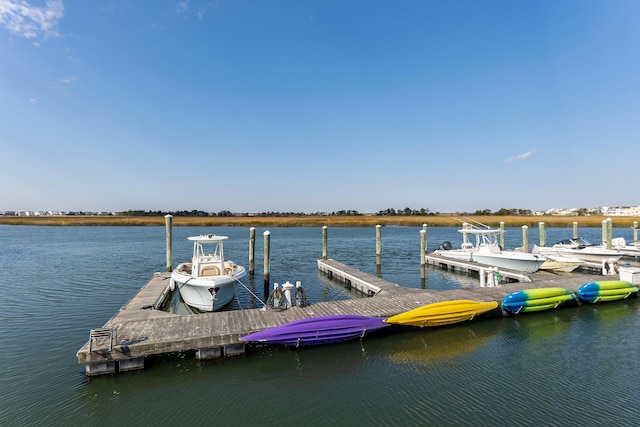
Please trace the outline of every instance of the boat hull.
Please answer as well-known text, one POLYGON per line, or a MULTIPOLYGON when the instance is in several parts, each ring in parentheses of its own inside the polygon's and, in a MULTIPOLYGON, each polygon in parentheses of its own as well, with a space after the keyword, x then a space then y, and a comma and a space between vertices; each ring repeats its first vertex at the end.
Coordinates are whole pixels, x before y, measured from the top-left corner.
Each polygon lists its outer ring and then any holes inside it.
POLYGON ((208 276, 195 278, 189 275, 179 273, 178 268, 172 272, 171 277, 173 284, 178 290, 182 299, 186 305, 200 311, 206 312, 217 311, 223 308, 232 301, 235 296, 236 282, 247 274, 244 267, 240 267, 236 273, 229 275, 208 276))
POLYGON ((547 259, 540 267, 541 270, 555 272, 569 273, 574 271, 584 264, 584 261, 576 258, 567 257, 559 256, 548 256, 547 259))
POLYGON ((450 259, 467 262, 472 261, 472 256, 471 252, 464 250, 459 250, 453 249, 455 250, 437 250, 433 252, 434 255, 438 255, 450 259))
POLYGON ((249 341, 273 344, 279 344, 296 347, 328 344, 363 338, 365 334, 391 326, 384 322, 382 318, 376 318, 354 315, 330 315, 303 319, 250 334, 240 338, 241 341, 249 341))
POLYGON ((476 253, 472 255, 473 261, 483 264, 486 264, 495 267, 508 269, 522 272, 533 273, 539 270, 540 266, 545 262, 544 258, 535 256, 527 257, 518 255, 525 255, 515 252, 511 256, 507 256, 503 253, 499 254, 488 254, 476 253))
POLYGON ((560 287, 550 287, 546 288, 540 288, 516 291, 504 297, 501 303, 501 307, 507 312, 513 314, 517 314, 523 312, 530 312, 541 311, 556 308, 562 304, 577 299, 576 295, 568 289, 560 287))
POLYGON ((591 263, 602 263, 605 261, 618 262, 623 255, 618 251, 609 251, 605 249, 587 247, 582 249, 560 248, 553 248, 541 249, 541 254, 546 254, 572 258, 591 263))
POLYGON ((458 323, 471 320, 475 317, 495 309, 498 307, 498 302, 494 301, 488 302, 484 302, 469 300, 453 300, 434 303, 423 306, 391 317, 385 320, 386 323, 424 327, 440 326, 458 323))
POLYGON ((632 296, 637 296, 638 292, 638 288, 630 282, 618 280, 612 280, 610 281, 604 281, 590 282, 583 285, 577 291, 578 298, 583 301, 594 303, 599 302, 614 301, 628 298, 632 296))

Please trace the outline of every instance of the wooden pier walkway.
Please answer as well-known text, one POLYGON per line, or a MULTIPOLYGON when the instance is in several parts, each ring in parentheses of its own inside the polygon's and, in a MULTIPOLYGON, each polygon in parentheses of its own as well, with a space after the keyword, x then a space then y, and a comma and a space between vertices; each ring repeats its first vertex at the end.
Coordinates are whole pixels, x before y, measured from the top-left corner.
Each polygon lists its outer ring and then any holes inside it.
MULTIPOLYGON (((511 292, 522 289, 551 286, 563 286, 575 292, 583 283, 602 279, 602 275, 558 275, 542 272, 520 278, 521 282, 508 283, 493 287, 479 287, 436 291, 425 289, 406 288, 333 260, 318 260, 318 269, 328 276, 362 292, 371 297, 313 303, 305 307, 295 306, 285 310, 269 308, 226 311, 188 315, 179 315, 166 312, 157 309, 169 293, 169 273, 157 273, 101 328, 91 331, 89 341, 77 351, 77 363, 84 364, 86 375, 106 374, 144 368, 145 358, 159 354, 194 350, 198 360, 238 355, 245 352, 245 344, 239 338, 250 333, 304 318, 340 314, 354 314, 373 317, 387 317, 434 302, 458 299, 471 299, 481 301, 500 300, 511 292)), ((500 271, 505 278, 511 273, 500 271)))

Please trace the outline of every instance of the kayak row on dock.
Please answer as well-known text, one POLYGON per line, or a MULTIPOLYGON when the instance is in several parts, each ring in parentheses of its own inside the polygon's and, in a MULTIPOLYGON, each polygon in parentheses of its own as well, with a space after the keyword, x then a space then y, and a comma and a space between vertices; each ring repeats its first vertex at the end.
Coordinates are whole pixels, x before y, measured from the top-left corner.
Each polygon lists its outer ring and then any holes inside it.
POLYGON ((638 287, 629 282, 621 280, 594 281, 582 285, 576 293, 564 287, 551 287, 530 289, 513 292, 504 297, 501 302, 495 301, 454 300, 432 303, 387 318, 371 317, 355 315, 336 315, 312 317, 287 323, 276 327, 270 328, 241 337, 241 341, 271 344, 279 344, 297 347, 336 343, 360 338, 393 325, 428 327, 448 325, 469 321, 477 317, 495 317, 504 313, 512 315, 554 309, 571 302, 575 304, 614 301, 638 296, 638 287))

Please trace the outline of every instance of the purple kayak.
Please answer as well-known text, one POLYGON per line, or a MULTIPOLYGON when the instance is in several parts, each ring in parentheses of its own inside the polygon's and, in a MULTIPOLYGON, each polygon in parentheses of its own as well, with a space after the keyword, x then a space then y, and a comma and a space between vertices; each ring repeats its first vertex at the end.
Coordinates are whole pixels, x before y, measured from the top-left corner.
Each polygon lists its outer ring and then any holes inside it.
POLYGON ((392 325, 383 322, 383 318, 376 318, 354 315, 331 315, 302 319, 247 335, 239 339, 243 341, 250 341, 293 346, 308 346, 335 343, 364 337, 365 333, 372 332, 392 325))

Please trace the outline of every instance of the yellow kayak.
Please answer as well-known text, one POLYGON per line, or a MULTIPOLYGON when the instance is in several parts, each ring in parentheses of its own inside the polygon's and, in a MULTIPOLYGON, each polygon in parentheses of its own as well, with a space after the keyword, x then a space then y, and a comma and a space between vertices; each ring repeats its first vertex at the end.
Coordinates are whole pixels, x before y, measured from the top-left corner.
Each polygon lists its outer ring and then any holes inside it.
POLYGON ((490 302, 483 302, 471 300, 453 300, 429 304, 391 317, 385 320, 385 322, 401 325, 409 325, 421 327, 430 326, 441 326, 471 320, 476 316, 485 313, 498 307, 498 302, 494 301, 490 302))

